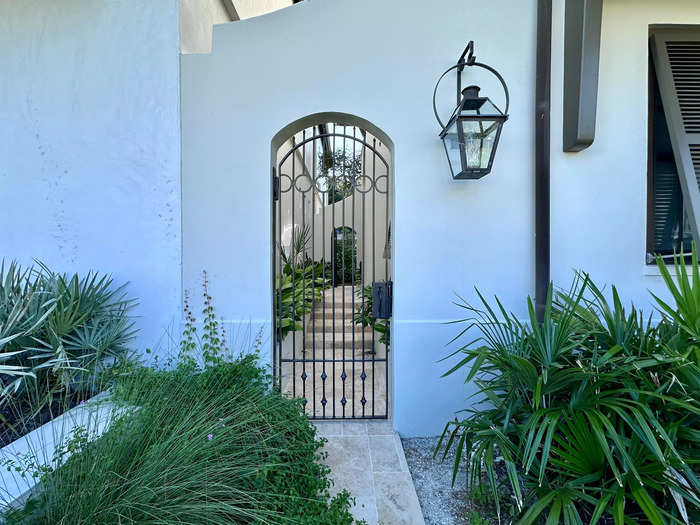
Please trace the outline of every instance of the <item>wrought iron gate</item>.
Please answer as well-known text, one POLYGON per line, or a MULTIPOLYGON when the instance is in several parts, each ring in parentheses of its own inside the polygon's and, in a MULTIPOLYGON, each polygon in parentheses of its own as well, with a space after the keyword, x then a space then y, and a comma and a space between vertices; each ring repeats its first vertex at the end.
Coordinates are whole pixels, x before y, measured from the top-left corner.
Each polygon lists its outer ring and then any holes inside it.
POLYGON ((274 374, 283 393, 300 398, 311 418, 387 418, 389 413, 389 365, 391 309, 391 231, 392 201, 390 152, 388 147, 359 127, 328 123, 309 128, 293 136, 279 149, 272 171, 273 180, 274 364, 274 374))

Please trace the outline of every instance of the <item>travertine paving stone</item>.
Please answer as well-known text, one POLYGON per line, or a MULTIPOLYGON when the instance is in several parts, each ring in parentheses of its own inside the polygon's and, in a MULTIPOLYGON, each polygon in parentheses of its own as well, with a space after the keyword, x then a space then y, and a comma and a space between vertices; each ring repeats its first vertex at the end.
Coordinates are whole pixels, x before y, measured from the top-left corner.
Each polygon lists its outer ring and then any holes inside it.
POLYGON ((424 525, 424 520, 410 473, 408 469, 401 442, 390 421, 317 421, 316 425, 320 434, 327 439, 325 450, 328 455, 324 462, 331 468, 331 479, 335 480, 330 494, 336 494, 344 489, 350 491, 355 500, 355 505, 352 511, 357 520, 363 519, 370 525, 424 525))

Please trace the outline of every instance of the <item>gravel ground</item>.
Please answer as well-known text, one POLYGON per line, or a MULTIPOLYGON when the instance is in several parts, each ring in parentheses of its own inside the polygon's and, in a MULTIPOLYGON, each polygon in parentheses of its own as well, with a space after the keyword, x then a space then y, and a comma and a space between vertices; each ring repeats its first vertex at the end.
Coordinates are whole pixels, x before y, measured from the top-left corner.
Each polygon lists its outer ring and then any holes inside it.
POLYGON ((410 438, 402 440, 408 466, 411 473, 422 509, 426 525, 460 525, 469 523, 470 505, 465 488, 465 475, 463 471, 459 473, 454 488, 451 484, 452 468, 454 457, 453 453, 449 454, 443 463, 439 460, 441 456, 433 459, 433 452, 439 437, 430 438, 410 438))

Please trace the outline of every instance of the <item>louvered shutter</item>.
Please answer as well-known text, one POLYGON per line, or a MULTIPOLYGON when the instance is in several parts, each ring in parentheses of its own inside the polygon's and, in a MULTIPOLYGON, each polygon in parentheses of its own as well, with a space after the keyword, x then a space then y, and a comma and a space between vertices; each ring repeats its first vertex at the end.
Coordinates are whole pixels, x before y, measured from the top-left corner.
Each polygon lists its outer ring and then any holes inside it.
POLYGON ((700 29, 683 29, 655 30, 652 39, 652 50, 655 68, 674 155, 679 180, 685 205, 685 209, 695 241, 700 243, 700 55, 700 29))

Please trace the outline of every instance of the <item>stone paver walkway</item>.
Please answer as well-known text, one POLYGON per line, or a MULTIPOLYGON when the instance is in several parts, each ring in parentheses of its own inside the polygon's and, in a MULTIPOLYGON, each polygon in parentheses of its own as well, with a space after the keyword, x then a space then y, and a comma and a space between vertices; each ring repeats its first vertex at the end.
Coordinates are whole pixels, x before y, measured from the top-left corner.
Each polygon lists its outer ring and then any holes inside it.
POLYGON ((335 481, 331 491, 333 495, 344 489, 348 490, 355 499, 356 504, 352 511, 356 519, 364 519, 370 525, 424 525, 424 520, 413 482, 406 461, 402 444, 390 421, 317 421, 316 425, 320 435, 327 439, 325 450, 328 455, 325 462, 331 469, 331 478, 335 481))

